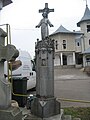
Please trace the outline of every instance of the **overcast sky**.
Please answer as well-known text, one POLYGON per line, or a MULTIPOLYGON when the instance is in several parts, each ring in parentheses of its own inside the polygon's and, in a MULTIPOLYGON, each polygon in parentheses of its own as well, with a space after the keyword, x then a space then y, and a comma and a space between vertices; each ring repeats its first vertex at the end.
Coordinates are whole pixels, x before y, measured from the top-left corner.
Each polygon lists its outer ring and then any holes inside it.
MULTIPOLYGON (((53 28, 49 28, 49 33, 53 33, 60 25, 62 25, 67 29, 71 31, 75 30, 79 30, 79 29, 76 24, 78 22, 79 22, 83 15, 85 10, 86 4, 85 0, 12 0, 13 2, 13 3, 3 8, 2 12, 1 10, 0 20, 0 24, 7 23, 11 25, 12 45, 13 44, 19 49, 25 50, 29 52, 33 58, 35 50, 35 43, 37 38, 41 39, 40 30, 40 28, 35 28, 35 26, 39 23, 42 18, 42 14, 37 12, 39 9, 43 9, 45 7, 45 3, 48 3, 48 6, 50 9, 54 8, 54 12, 52 12, 49 14, 49 18, 50 22, 55 26, 53 28)), ((88 6, 90 9, 90 0, 87 0, 88 6)))

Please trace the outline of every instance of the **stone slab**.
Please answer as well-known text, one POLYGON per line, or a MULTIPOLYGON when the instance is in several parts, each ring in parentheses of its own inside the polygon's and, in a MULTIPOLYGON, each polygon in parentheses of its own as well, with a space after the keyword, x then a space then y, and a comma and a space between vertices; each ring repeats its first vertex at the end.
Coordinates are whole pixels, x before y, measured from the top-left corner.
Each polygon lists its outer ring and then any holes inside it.
POLYGON ((23 119, 26 120, 63 120, 61 118, 61 114, 58 115, 57 115, 47 118, 41 118, 34 116, 29 115, 25 118, 23 119))
MULTIPOLYGON (((10 106, 11 100, 11 84, 3 78, 2 79, 0 78, 0 108, 8 108, 10 106)), ((0 70, 1 68, 2 70, 1 64, 0 62, 0 70)), ((1 77, 1 70, 0 71, 0 75, 1 77)), ((2 64, 2 66, 3 66, 3 65, 2 64)))
POLYGON ((2 111, 0 108, 0 120, 22 120, 22 113, 19 107, 10 107, 6 109, 2 109, 2 111))
POLYGON ((60 114, 46 118, 42 118, 35 116, 30 113, 28 114, 26 118, 23 119, 26 120, 64 120, 62 118, 64 110, 63 112, 63 109, 61 109, 60 112, 60 114))

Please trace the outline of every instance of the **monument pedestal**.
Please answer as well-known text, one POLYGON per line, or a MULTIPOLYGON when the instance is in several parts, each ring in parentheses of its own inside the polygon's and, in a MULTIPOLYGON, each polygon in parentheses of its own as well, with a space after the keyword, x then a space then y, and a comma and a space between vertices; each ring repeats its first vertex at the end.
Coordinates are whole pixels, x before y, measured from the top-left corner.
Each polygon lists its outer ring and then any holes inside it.
POLYGON ((0 120, 22 120, 22 113, 20 109, 21 108, 15 107, 9 107, 6 109, 0 109, 0 120))
POLYGON ((48 99, 35 98, 33 102, 32 101, 31 109, 31 113, 41 118, 47 118, 51 116, 54 116, 60 114, 60 104, 57 100, 56 102, 56 98, 46 98, 48 99))
POLYGON ((63 111, 64 113, 63 109, 60 109, 60 114, 56 115, 46 118, 41 118, 37 116, 30 114, 27 115, 27 118, 26 116, 24 120, 63 120, 63 111))
POLYGON ((41 41, 37 41, 37 43, 35 47, 36 57, 36 98, 32 101, 31 108, 31 112, 32 114, 41 118, 48 118, 52 116, 54 116, 60 114, 60 104, 56 99, 54 96, 54 40, 52 40, 49 38, 46 39, 41 41))

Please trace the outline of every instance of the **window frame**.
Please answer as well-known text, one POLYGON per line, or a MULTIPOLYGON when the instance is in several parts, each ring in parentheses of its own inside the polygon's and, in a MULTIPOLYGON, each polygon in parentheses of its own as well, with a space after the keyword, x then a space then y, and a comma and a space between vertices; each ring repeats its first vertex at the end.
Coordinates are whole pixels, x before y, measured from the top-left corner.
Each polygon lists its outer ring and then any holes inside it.
POLYGON ((66 44, 67 46, 67 43, 65 39, 64 38, 63 42, 62 46, 63 44, 63 49, 66 49, 67 48, 66 44))
POLYGON ((90 24, 87 24, 87 33, 90 32, 90 24))

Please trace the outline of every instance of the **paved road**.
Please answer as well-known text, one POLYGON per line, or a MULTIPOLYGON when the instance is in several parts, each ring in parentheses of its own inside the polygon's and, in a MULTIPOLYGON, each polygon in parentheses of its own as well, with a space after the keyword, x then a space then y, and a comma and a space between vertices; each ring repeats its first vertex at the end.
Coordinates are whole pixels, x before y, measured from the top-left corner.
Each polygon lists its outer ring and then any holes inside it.
MULTIPOLYGON (((81 100, 85 100, 90 101, 90 76, 86 76, 88 75, 80 69, 70 68, 71 69, 63 68, 64 69, 59 68, 55 68, 55 96, 58 98, 74 99, 81 100)), ((69 106, 67 107, 74 106, 78 106, 81 107, 79 106, 87 107, 85 106, 89 107, 88 106, 90 107, 90 104, 84 103, 81 104, 81 103, 64 102, 63 102, 61 102, 61 107, 65 107, 69 106)))
MULTIPOLYGON (((54 81, 55 91, 54 89, 55 93, 55 97, 60 98, 72 99, 81 100, 85 100, 90 101, 90 76, 86 76, 88 75, 80 69, 70 68, 71 69, 63 68, 64 69, 59 68, 55 68, 55 76, 54 74, 55 78, 55 83, 54 81)), ((61 106, 62 108, 65 107, 77 106, 82 107, 90 107, 90 104, 84 103, 77 103, 69 102, 65 102, 59 101, 61 102, 61 106)), ((35 94, 35 91, 31 91, 29 92, 35 94)))

